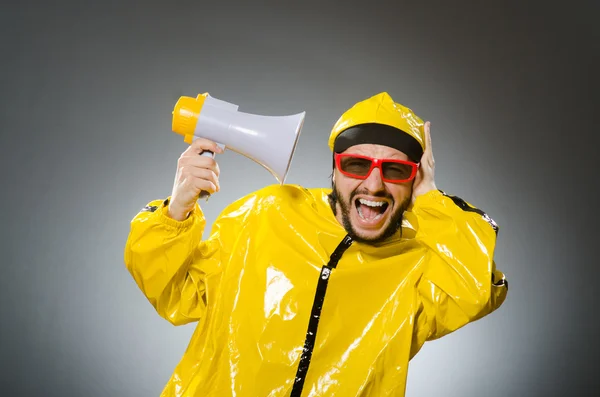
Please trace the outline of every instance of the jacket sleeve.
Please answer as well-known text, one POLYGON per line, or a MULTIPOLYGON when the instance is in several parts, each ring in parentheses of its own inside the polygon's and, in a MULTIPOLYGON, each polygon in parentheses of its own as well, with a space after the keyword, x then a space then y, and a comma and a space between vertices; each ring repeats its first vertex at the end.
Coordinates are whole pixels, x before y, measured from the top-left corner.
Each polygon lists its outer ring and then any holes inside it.
POLYGON ((205 291, 207 278, 220 272, 222 267, 226 264, 237 237, 246 219, 250 203, 241 199, 228 206, 215 221, 209 238, 202 240, 206 219, 198 204, 186 220, 178 221, 166 216, 170 197, 165 200, 150 201, 132 220, 124 254, 124 261, 127 269, 144 295, 160 316, 175 325, 182 325, 201 319, 208 305, 205 291))
POLYGON ((437 339, 489 314, 501 306, 507 296, 508 284, 503 273, 496 268, 494 255, 498 226, 488 215, 458 197, 448 195, 437 189, 417 198, 412 209, 416 232, 415 238, 420 245, 424 246, 423 271, 418 284, 418 296, 419 310, 416 320, 414 349, 418 349, 425 341, 437 339))

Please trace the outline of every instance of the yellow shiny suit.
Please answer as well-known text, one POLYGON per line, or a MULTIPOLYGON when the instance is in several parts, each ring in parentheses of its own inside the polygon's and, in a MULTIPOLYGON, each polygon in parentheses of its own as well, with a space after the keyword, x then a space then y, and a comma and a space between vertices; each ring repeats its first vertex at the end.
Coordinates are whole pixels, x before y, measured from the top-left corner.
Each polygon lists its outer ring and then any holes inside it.
POLYGON ((330 189, 308 189, 293 185, 274 185, 254 192, 230 204, 217 218, 207 239, 201 239, 206 223, 201 209, 198 205, 187 220, 179 222, 165 216, 169 199, 152 201, 133 218, 125 252, 125 263, 136 283, 160 316, 176 325, 198 322, 190 344, 161 395, 172 397, 276 397, 291 396, 301 359, 310 349, 310 359, 304 361, 301 396, 404 396, 409 362, 426 341, 441 337, 497 309, 507 297, 507 282, 493 260, 498 227, 486 214, 460 199, 436 190, 420 196, 405 214, 402 230, 388 243, 372 246, 348 241, 345 230, 334 217, 327 198, 330 189))

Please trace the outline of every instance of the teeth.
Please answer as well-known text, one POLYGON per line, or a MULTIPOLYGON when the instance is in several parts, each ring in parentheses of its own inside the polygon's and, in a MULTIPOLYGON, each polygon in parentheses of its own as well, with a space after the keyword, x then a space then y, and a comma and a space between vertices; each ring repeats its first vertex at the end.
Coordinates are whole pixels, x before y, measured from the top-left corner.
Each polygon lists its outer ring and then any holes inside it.
MULTIPOLYGON (((383 201, 377 202, 364 199, 360 198, 359 201, 362 204, 372 207, 380 207, 387 203, 383 201)), ((357 209, 360 217, 364 220, 366 220, 363 214, 360 206, 359 205, 357 209)), ((384 215, 382 214, 378 214, 373 218, 369 221, 375 221, 379 219, 384 215)))
POLYGON ((367 205, 373 207, 383 206, 386 203, 382 201, 379 202, 371 201, 364 199, 360 198, 359 201, 362 204, 367 205))

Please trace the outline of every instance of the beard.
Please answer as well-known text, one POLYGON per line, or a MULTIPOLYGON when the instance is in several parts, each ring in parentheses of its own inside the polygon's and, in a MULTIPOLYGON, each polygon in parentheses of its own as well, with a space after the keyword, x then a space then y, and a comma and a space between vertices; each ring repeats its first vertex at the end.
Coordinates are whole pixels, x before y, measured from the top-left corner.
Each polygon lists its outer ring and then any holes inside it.
POLYGON ((396 203, 393 197, 385 191, 379 191, 372 196, 386 198, 390 200, 390 207, 395 207, 394 211, 389 215, 390 219, 387 225, 379 235, 373 238, 365 238, 359 235, 354 228, 350 219, 350 213, 354 197, 359 194, 364 194, 368 192, 357 189, 352 192, 347 200, 343 199, 335 184, 332 181, 332 191, 328 196, 329 203, 334 214, 337 216, 337 204, 340 204, 341 215, 343 227, 351 238, 356 242, 375 245, 383 242, 391 237, 401 230, 402 222, 404 214, 410 203, 410 196, 408 197, 396 207, 396 203))

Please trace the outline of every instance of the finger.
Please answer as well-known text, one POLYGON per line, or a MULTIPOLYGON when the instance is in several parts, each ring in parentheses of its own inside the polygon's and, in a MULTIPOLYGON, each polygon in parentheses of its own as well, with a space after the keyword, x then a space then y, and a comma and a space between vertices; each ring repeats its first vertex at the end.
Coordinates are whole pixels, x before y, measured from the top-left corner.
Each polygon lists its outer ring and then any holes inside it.
POLYGON ((426 144, 426 151, 431 152, 431 144, 430 127, 430 123, 429 121, 425 123, 424 128, 426 144))
POLYGON ((215 172, 211 170, 202 168, 186 167, 181 169, 181 177, 184 182, 189 182, 193 184, 193 186, 197 187, 205 181, 209 182, 215 187, 216 191, 220 190, 220 186, 218 177, 215 172))
POLYGON ((181 169, 180 173, 182 178, 186 179, 191 178, 204 179, 208 179, 218 184, 218 175, 212 170, 204 168, 199 168, 191 166, 186 166, 181 169))
POLYGON ((217 163, 215 159, 211 157, 194 155, 192 156, 188 156, 182 157, 179 161, 179 167, 191 167, 201 169, 208 169, 214 172, 218 175, 220 174, 220 170, 217 163))
POLYGON ((428 145, 430 153, 430 159, 433 167, 434 163, 434 159, 432 147, 432 143, 431 132, 430 133, 431 128, 431 124, 432 123, 428 122, 428 130, 427 128, 428 134, 427 133, 428 139, 428 145))
POLYGON ((219 191, 218 185, 216 185, 212 182, 208 180, 196 180, 194 183, 195 188, 199 190, 200 191, 206 191, 210 194, 214 194, 214 193, 219 191))
POLYGON ((431 166, 433 163, 432 144, 430 130, 430 122, 426 122, 424 125, 425 139, 426 143, 426 147, 423 154, 423 162, 431 166))
POLYGON ((199 194, 203 191, 207 191, 208 193, 212 194, 219 191, 218 185, 215 185, 212 181, 203 179, 193 178, 189 178, 182 182, 182 185, 188 186, 193 190, 194 194, 199 194))
POLYGON ((432 152, 432 146, 431 131, 430 133, 431 127, 431 122, 428 122, 427 134, 428 136, 428 145, 430 149, 430 152, 432 152))
POLYGON ((203 138, 196 138, 184 152, 185 155, 194 154, 199 154, 205 151, 210 151, 214 153, 223 153, 223 150, 213 141, 203 138))
POLYGON ((195 148, 197 148, 199 154, 200 153, 207 150, 210 151, 214 153, 223 153, 222 149, 218 146, 216 142, 209 140, 205 138, 197 138, 192 142, 191 146, 195 148))

